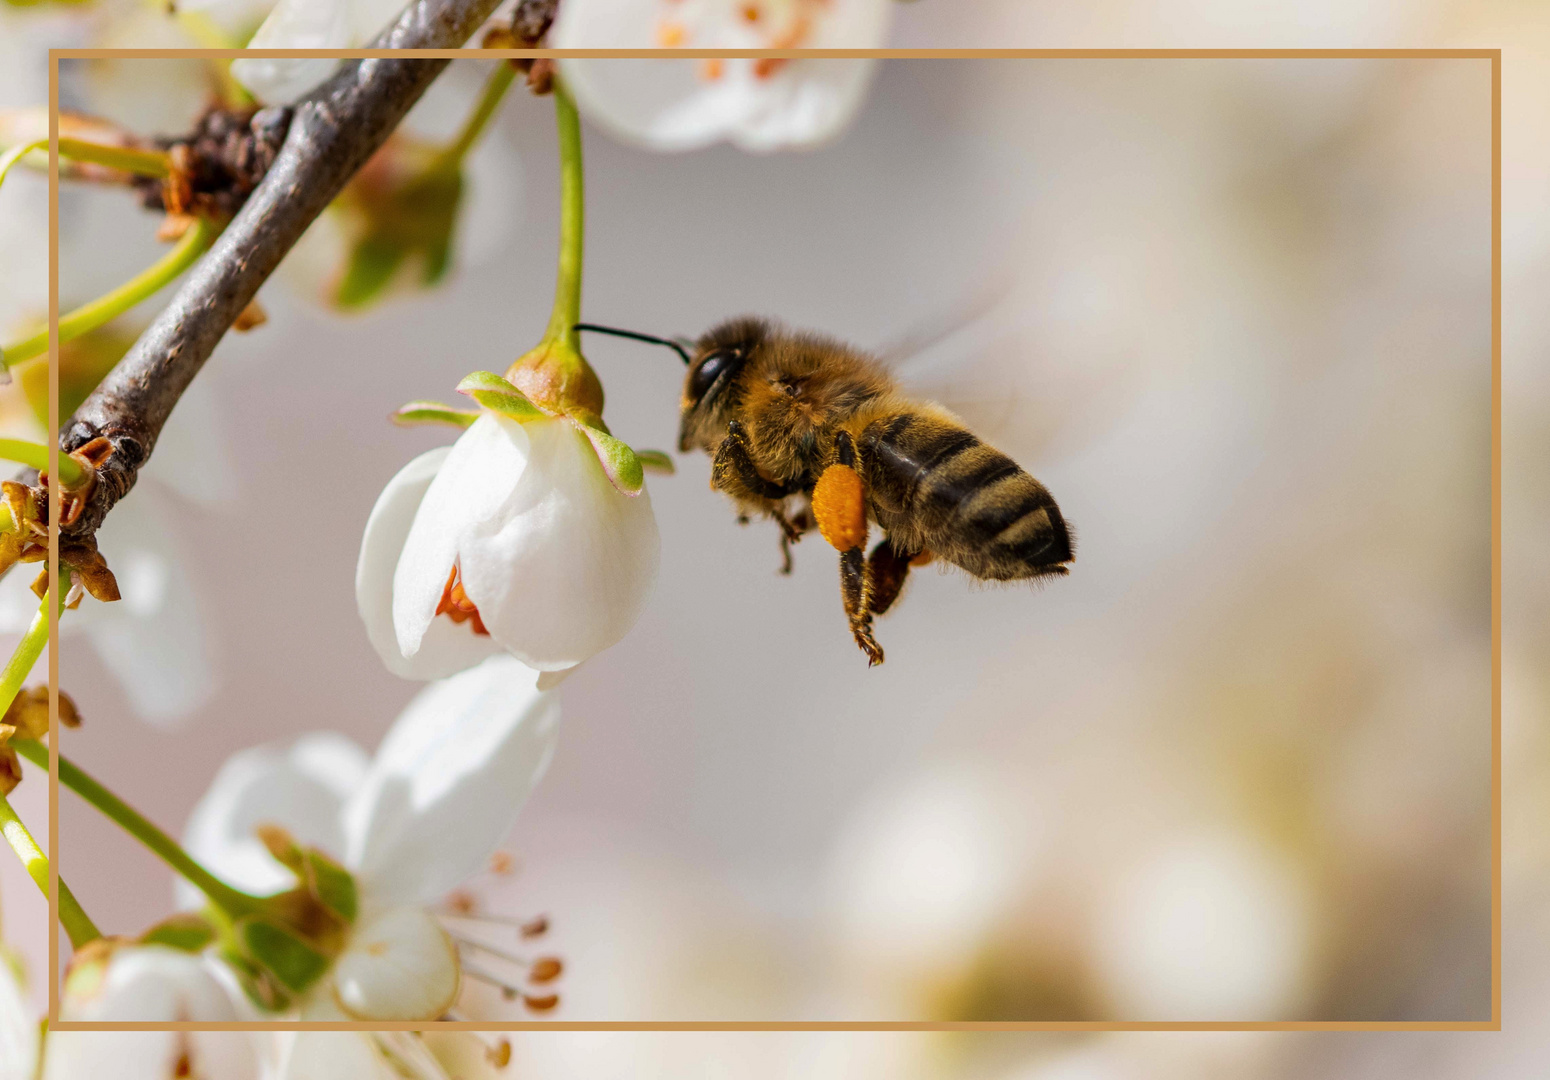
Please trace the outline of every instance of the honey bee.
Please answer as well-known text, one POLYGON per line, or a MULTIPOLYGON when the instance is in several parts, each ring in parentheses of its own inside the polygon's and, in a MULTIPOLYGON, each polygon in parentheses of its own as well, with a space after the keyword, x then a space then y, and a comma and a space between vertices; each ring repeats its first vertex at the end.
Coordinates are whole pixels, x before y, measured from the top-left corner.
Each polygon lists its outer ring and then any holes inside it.
POLYGON ((711 486, 734 499, 742 521, 756 515, 779 523, 785 572, 790 572, 790 545, 813 527, 840 553, 841 595, 851 633, 872 666, 884 661, 871 624, 897 602, 912 567, 938 558, 983 581, 1033 580, 1065 575, 1073 556, 1070 530, 1049 491, 1007 456, 984 442, 942 406, 906 396, 875 357, 841 342, 815 334, 791 331, 770 320, 745 316, 720 323, 696 340, 672 340, 587 324, 580 327, 670 346, 689 365, 681 404, 680 451, 701 448, 713 457, 711 486), (884 534, 868 555, 863 552, 872 523, 884 534))

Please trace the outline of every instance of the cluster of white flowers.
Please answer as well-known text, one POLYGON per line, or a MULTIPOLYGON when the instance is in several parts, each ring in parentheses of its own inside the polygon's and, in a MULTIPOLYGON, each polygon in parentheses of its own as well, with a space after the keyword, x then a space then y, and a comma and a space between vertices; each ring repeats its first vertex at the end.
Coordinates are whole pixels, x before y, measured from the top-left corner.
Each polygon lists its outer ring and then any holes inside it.
MULTIPOLYGON (((479 372, 459 386, 480 408, 461 415, 459 439, 408 462, 386 486, 365 524, 355 585, 361 619, 388 672, 429 683, 386 734, 374 757, 334 732, 242 751, 226 762, 186 825, 184 848, 219 880, 268 906, 247 915, 217 909, 203 891, 179 881, 176 917, 139 939, 99 939, 75 953, 64 983, 63 1020, 244 1020, 280 1015, 303 1020, 428 1021, 457 1015, 466 979, 484 979, 535 1011, 552 1007, 557 960, 516 957, 479 933, 521 921, 452 911, 442 901, 489 864, 554 752, 560 711, 554 686, 582 663, 621 640, 640 616, 654 586, 661 544, 639 457, 601 422, 601 395, 531 397, 499 376, 479 372)), ((616 137, 659 150, 688 150, 724 140, 754 152, 812 146, 834 137, 856 113, 871 75, 872 61, 664 61, 562 61, 559 75, 583 115, 616 137)), ((442 1077, 501 1057, 474 1036, 431 1044, 407 1033, 312 1032, 282 1036, 207 1032, 58 1033, 40 1041, 11 966, 0 962, 0 1075, 46 1077, 212 1075, 235 1078, 442 1077)), ((180 575, 176 533, 154 485, 143 485, 111 514, 99 537, 123 588, 120 603, 87 602, 61 625, 89 635, 143 717, 174 721, 197 711, 215 688, 190 583, 180 575)), ((54 13, 0 7, 0 50, 40 51, 0 73, 0 106, 37 106, 42 46, 246 43, 255 48, 361 47, 398 16, 402 0, 188 0, 164 12, 122 8, 54 13)), ((871 47, 883 44, 891 0, 683 0, 563 0, 547 42, 558 47, 871 47)), ((378 159, 387 199, 340 199, 346 245, 412 203, 442 228, 426 257, 443 262, 461 215, 461 160, 397 136, 378 159), (431 207, 424 178, 441 180, 431 207)), ((148 472, 185 497, 219 501, 235 485, 203 383, 184 398, 148 472)), ((261 105, 296 101, 336 69, 331 59, 237 59, 230 73, 261 105)), ((9 436, 45 443, 34 378, 0 389, 0 429, 9 436)), ((0 629, 24 632, 37 608, 23 574, 0 584, 0 629)), ((37 216, 11 185, 0 199, 0 234, 40 238, 37 216)), ((0 335, 36 323, 35 309, 0 310, 0 335)), ((586 368, 578 353, 549 357, 549 339, 529 357, 586 368)), ((77 95, 104 101, 122 89, 100 79, 77 95)), ((347 303, 375 298, 386 273, 347 303)))

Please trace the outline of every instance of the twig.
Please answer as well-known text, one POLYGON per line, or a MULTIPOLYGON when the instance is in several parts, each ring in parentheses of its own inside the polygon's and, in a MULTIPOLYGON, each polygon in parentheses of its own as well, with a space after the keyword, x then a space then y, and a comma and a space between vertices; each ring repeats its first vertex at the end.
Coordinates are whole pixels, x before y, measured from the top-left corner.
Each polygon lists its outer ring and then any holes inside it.
MULTIPOLYGON (((101 467, 90 500, 76 521, 61 529, 62 540, 94 549, 94 534, 111 508, 131 489, 174 406, 219 341, 298 239, 388 136, 449 61, 442 59, 369 59, 351 61, 295 108, 283 147, 264 178, 206 256, 193 268, 169 305, 77 411, 59 439, 67 453, 101 436, 110 440, 114 452, 101 467)), ((374 48, 461 48, 494 9, 500 0, 414 0, 394 25, 372 42, 374 48)))

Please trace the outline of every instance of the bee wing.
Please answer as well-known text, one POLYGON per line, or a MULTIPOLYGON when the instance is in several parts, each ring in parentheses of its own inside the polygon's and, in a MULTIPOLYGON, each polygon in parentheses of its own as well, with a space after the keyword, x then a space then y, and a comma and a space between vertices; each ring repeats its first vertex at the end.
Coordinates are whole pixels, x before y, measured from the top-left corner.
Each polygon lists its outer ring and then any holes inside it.
POLYGON ((1084 402, 1093 388, 1058 377, 1040 366, 1032 335, 1009 326, 1014 316, 1005 300, 1011 284, 1009 278, 987 286, 952 311, 920 325, 878 353, 907 395, 939 404, 956 415, 966 427, 1019 461, 1036 461, 1076 418, 1084 413, 1084 402))

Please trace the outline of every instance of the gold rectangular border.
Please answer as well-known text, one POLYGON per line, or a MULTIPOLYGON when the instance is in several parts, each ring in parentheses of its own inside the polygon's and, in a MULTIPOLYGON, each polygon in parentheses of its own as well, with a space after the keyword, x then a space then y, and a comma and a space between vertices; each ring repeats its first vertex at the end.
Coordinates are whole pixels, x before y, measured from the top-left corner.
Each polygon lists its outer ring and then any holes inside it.
MULTIPOLYGON (((515 58, 762 58, 1027 59, 1489 59, 1491 63, 1491 697, 1491 969, 1491 1019, 1479 1021, 1287 1021, 1249 1022, 1007 1021, 613 1022, 553 1021, 307 1022, 264 1021, 229 1024, 202 1022, 139 1023, 59 1021, 58 827, 58 607, 52 604, 49 615, 50 759, 49 796, 49 1029, 61 1031, 214 1030, 334 1030, 607 1031, 1501 1031, 1501 49, 1008 49, 652 50, 458 49, 252 50, 230 49, 49 49, 49 417, 51 430, 58 431, 58 72, 61 59, 330 58, 510 59, 515 58)), ((58 527, 49 521, 49 589, 57 595, 58 527)), ((50 442, 49 499, 57 505, 58 440, 50 442)))

